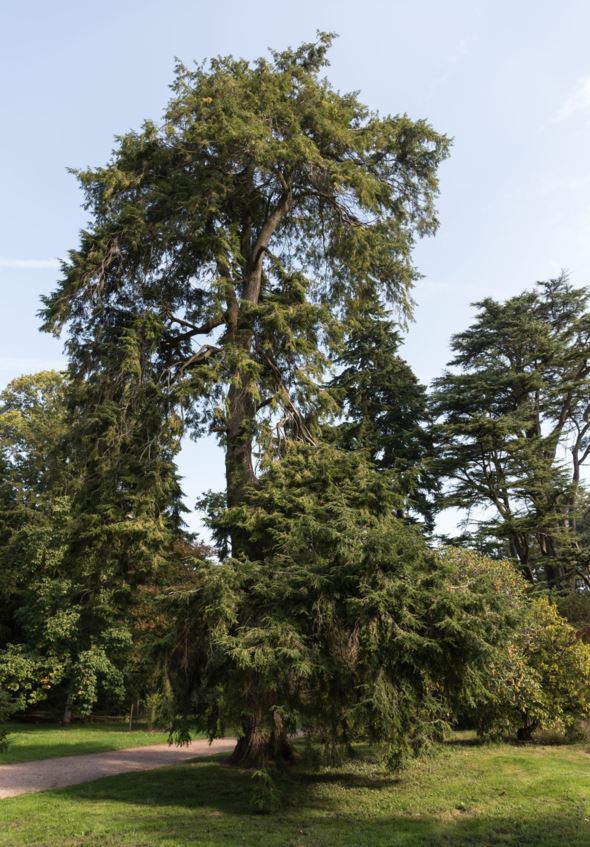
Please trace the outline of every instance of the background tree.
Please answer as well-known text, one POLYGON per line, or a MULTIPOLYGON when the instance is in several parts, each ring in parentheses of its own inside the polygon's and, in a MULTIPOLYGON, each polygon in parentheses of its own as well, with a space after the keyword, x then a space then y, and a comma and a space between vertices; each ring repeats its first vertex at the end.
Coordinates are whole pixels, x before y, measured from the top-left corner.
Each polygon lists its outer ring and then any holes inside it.
POLYGON ((331 389, 340 410, 340 421, 324 433, 344 450, 363 450, 377 469, 395 471, 396 486, 404 496, 403 514, 423 519, 430 530, 433 525, 432 497, 437 487, 435 478, 429 469, 432 456, 432 439, 426 388, 420 384, 409 365, 399 355, 400 333, 382 312, 367 314, 358 313, 349 321, 342 351, 337 360, 338 373, 331 382, 331 389))
MULTIPOLYGON (((385 300, 408 313, 415 271, 410 257, 415 238, 436 230, 437 167, 447 154, 448 142, 425 122, 402 117, 378 117, 351 94, 338 94, 321 75, 332 36, 320 33, 317 42, 249 63, 228 56, 191 69, 178 64, 171 99, 160 126, 148 121, 140 132, 122 136, 108 166, 78 173, 92 221, 64 267, 63 283, 46 302, 45 327, 56 332, 68 324, 72 372, 99 381, 113 380, 106 348, 115 344, 123 322, 147 321, 155 335, 149 361, 158 375, 164 405, 185 407, 185 421, 197 434, 207 427, 220 434, 226 457, 227 503, 236 507, 255 478, 256 453, 273 451, 283 435, 312 442, 316 418, 332 401, 322 385, 330 353, 350 317, 353 303, 376 308, 385 300)), ((233 529, 233 554, 249 552, 249 540, 233 529)))
MULTIPOLYGON (((47 372, 15 379, 0 395, 0 442, 2 446, 3 490, 9 503, 2 513, 5 538, 0 553, 3 578, 0 593, 3 614, 0 635, 0 686, 11 694, 19 710, 47 698, 52 709, 61 707, 64 721, 69 722, 72 711, 87 715, 101 696, 120 706, 125 696, 125 677, 134 635, 129 614, 137 587, 150 579, 163 560, 163 539, 172 537, 164 513, 150 519, 149 508, 158 498, 158 472, 153 473, 148 450, 142 460, 133 448, 131 415, 125 415, 126 441, 117 427, 126 410, 120 404, 122 377, 116 383, 119 396, 111 405, 103 394, 102 417, 93 414, 90 404, 85 407, 86 417, 77 416, 81 390, 86 400, 94 388, 88 383, 75 385, 59 373, 47 372), (149 487, 149 498, 140 499, 141 486, 149 487), (88 496, 98 491, 90 508, 88 496)), ((156 468, 157 445, 150 445, 156 468)), ((141 427, 149 427, 149 418, 141 417, 141 427)))
POLYGON ((31 574, 30 550, 26 551, 25 536, 29 533, 41 533, 47 529, 53 500, 63 500, 72 492, 75 474, 68 465, 63 450, 66 431, 65 384, 62 375, 51 370, 30 376, 22 376, 12 381, 0 394, 0 531, 2 535, 0 553, 3 577, 0 586, 2 613, 0 620, 0 644, 21 640, 21 629, 16 612, 20 603, 20 589, 26 585, 31 574))
POLYGON ((490 737, 501 737, 508 734, 516 735, 521 740, 529 740, 537 729, 552 729, 561 732, 572 732, 579 721, 590 714, 590 648, 546 597, 533 599, 523 610, 521 624, 513 636, 500 649, 496 660, 491 665, 485 695, 479 698, 474 714, 480 734, 490 737))
POLYGON ((479 303, 474 325, 452 339, 455 357, 449 364, 459 370, 448 370, 435 383, 433 410, 438 419, 438 469, 449 485, 441 506, 455 506, 482 515, 475 535, 494 538, 506 553, 518 561, 528 581, 542 580, 552 588, 573 588, 580 583, 589 584, 587 557, 581 551, 577 522, 587 500, 581 471, 590 454, 590 315, 587 310, 588 289, 571 287, 565 274, 501 303, 489 298, 479 303))

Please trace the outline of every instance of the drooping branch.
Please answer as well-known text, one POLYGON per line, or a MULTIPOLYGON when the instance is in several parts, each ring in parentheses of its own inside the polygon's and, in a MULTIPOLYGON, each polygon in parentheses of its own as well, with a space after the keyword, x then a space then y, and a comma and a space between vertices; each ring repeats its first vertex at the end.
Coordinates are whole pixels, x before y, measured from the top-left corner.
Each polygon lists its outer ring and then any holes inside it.
MULTIPOLYGON (((277 381, 278 390, 281 396, 282 401, 289 418, 293 420, 304 441, 315 446, 316 443, 311 432, 307 426, 301 414, 291 399, 289 391, 282 377, 280 370, 274 361, 263 351, 259 351, 262 357, 266 362, 272 371, 277 381)), ((270 397, 263 405, 271 402, 270 397)))
POLYGON ((206 344, 201 347, 194 355, 184 362, 179 364, 178 367, 179 373, 194 365, 205 361, 215 354, 223 352, 223 348, 213 345, 206 344))

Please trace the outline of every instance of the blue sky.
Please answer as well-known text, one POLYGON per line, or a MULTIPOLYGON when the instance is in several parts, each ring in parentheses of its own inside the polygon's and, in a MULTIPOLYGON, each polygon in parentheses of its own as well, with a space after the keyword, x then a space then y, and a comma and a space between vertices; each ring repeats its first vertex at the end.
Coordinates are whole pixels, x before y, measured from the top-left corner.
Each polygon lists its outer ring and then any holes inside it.
MULTIPOLYGON (((455 139, 450 160, 441 167, 440 230, 436 237, 420 244, 414 256, 424 278, 414 291, 418 306, 405 346, 405 355, 423 381, 436 377, 447 360, 449 335, 468 325, 472 301, 489 294, 502 299, 566 268, 577 285, 590 282, 590 51, 590 4, 580 0, 506 2, 502 0, 406 0, 242 2, 238 0, 101 0, 100 4, 74 0, 5 0, 0 11, 0 99, 3 122, 0 144, 0 386, 18 374, 62 365, 61 342, 38 332, 39 296, 55 287, 57 259, 77 244, 77 233, 86 221, 77 184, 66 168, 102 164, 108 157, 115 135, 137 127, 145 117, 158 118, 168 98, 174 55, 188 62, 227 52, 249 58, 314 37, 316 29, 335 31, 340 36, 332 52, 329 76, 339 90, 360 90, 363 101, 384 113, 407 113, 414 118, 424 118, 455 139)), ((222 458, 212 442, 188 446, 180 461, 189 505, 203 489, 222 487, 222 458)))

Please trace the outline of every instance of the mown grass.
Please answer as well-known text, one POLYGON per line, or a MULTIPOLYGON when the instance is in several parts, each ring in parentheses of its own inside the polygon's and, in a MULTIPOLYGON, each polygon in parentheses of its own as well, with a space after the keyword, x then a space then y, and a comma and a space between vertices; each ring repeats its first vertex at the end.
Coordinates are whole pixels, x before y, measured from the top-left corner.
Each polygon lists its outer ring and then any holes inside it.
POLYGON ((506 847, 587 847, 590 843, 590 757, 581 746, 481 746, 460 742, 447 745, 439 755, 415 764, 398 778, 391 778, 376 757, 366 754, 340 768, 311 771, 300 764, 293 769, 285 786, 285 805, 273 816, 254 815, 250 803, 252 777, 248 772, 232 769, 215 758, 141 774, 129 774, 57 791, 0 801, 0 846, 5 847, 54 847, 218 847, 225 844, 240 847, 413 847, 506 847))
POLYGON ((5 726, 9 733, 9 745, 7 750, 0 753, 0 764, 81 754, 107 751, 154 744, 165 743, 168 737, 166 732, 149 732, 144 729, 129 730, 127 725, 122 723, 74 724, 67 727, 42 724, 38 725, 11 723, 5 726))

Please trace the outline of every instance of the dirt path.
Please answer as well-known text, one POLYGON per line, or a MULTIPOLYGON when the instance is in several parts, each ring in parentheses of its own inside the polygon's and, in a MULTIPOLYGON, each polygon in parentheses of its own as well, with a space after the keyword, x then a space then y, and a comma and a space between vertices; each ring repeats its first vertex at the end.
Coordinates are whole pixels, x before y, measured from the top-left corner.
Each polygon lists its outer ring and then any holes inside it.
POLYGON ((0 799, 77 784, 109 776, 131 772, 145 771, 185 762, 195 758, 233 750, 236 739, 225 738, 216 740, 210 745, 208 741, 193 741, 189 747, 171 747, 167 745, 157 745, 107 752, 40 760, 19 763, 0 765, 0 799))

